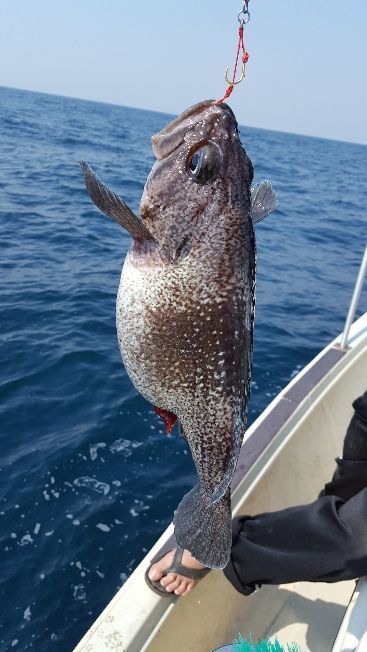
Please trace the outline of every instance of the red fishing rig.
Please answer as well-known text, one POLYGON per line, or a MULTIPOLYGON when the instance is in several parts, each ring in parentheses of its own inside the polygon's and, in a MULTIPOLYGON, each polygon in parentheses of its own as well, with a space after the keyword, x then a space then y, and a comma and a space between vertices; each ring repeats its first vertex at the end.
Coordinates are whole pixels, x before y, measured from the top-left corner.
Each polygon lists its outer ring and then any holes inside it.
POLYGON ((243 8, 238 15, 238 21, 240 25, 238 31, 238 44, 236 57, 234 67, 233 77, 231 81, 228 78, 228 73, 229 69, 227 65, 225 75, 225 79, 228 85, 228 88, 223 96, 215 101, 214 104, 219 104, 226 100, 231 94, 235 85, 239 84, 245 77, 245 67, 249 57, 249 55, 245 47, 244 38, 244 25, 248 23, 250 19, 250 14, 248 8, 249 0, 244 0, 243 8), (236 82, 236 76, 240 54, 242 62, 241 76, 236 82))

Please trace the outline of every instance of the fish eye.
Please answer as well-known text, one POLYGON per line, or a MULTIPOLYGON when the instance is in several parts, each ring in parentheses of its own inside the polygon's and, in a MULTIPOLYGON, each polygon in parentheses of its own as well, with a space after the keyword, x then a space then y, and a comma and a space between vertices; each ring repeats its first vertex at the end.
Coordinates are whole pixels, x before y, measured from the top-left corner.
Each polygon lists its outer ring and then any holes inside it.
POLYGON ((209 142, 197 149, 189 157, 187 163, 187 168, 190 176, 193 181, 199 184, 205 184, 213 180, 217 176, 220 169, 221 155, 219 147, 215 143, 209 142))
POLYGON ((198 174, 200 168, 202 155, 202 150, 200 151, 199 149, 199 152, 197 152, 193 155, 189 164, 189 168, 190 172, 193 177, 198 174))

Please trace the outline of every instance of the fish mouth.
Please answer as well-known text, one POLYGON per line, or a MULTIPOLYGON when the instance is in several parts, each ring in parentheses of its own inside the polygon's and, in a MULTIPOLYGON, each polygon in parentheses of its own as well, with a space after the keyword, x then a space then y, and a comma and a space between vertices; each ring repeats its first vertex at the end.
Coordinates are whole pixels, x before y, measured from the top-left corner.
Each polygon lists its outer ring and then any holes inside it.
POLYGON ((182 144, 189 133, 200 123, 205 127, 205 131, 209 134, 216 121, 225 112, 230 118, 231 124, 237 128, 237 123, 232 110, 227 104, 223 103, 218 105, 212 99, 200 102, 184 111, 182 114, 173 120, 157 134, 153 135, 151 139, 153 151, 158 161, 166 158, 182 144))
POLYGON ((163 136, 171 132, 184 120, 191 118, 193 119, 194 116, 213 105, 214 99, 202 101, 190 107, 183 112, 177 117, 169 123, 157 134, 152 136, 152 140, 158 137, 163 136))

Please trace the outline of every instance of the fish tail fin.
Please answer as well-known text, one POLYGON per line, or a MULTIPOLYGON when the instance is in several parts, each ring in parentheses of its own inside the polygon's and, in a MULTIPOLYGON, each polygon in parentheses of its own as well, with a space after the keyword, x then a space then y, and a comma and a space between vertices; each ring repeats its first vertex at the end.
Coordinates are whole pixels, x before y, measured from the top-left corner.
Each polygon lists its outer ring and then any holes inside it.
POLYGON ((206 498, 199 484, 184 496, 175 513, 174 518, 175 537, 179 546, 190 551, 194 558, 207 567, 219 569, 227 565, 229 560, 232 540, 231 529, 231 515, 230 488, 215 504, 211 504, 210 499, 206 498))

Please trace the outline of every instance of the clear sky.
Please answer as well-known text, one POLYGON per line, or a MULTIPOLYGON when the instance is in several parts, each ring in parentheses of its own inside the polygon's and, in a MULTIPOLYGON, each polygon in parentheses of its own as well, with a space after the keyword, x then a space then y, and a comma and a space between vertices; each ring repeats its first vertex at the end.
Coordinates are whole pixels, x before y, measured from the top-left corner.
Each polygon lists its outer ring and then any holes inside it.
MULTIPOLYGON (((243 6, 239 0, 157 0, 153 2, 115 0, 0 0, 0 85, 28 89, 173 113, 178 113, 199 100, 222 95, 225 89, 224 67, 233 62, 236 48, 237 14, 243 6)), ((367 0, 250 0, 251 19, 245 33, 250 58, 247 68, 247 79, 235 89, 230 102, 241 124, 251 126, 358 142, 367 143, 367 46, 367 0)))

